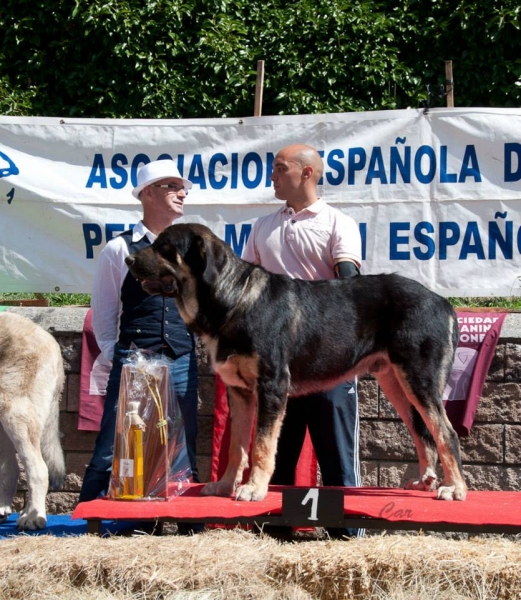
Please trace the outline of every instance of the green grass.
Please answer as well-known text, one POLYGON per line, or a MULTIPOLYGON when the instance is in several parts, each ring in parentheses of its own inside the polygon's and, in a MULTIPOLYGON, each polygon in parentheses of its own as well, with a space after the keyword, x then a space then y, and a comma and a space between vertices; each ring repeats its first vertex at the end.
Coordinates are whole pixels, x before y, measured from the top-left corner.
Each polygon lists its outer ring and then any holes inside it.
POLYGON ((91 294, 49 293, 37 294, 29 293, 0 293, 0 305, 2 301, 23 300, 36 300, 37 296, 45 298, 49 302, 49 306, 54 307, 60 307, 74 305, 90 305, 91 294))
POLYGON ((452 297, 448 299, 455 308, 472 307, 494 308, 515 309, 521 309, 521 297, 515 296, 511 296, 507 297, 470 297, 464 298, 452 297))
MULTIPOLYGON (((516 309, 521 309, 521 297, 514 296, 508 297, 472 297, 464 298, 452 297, 448 299, 454 307, 458 308, 467 307, 472 307, 516 309)), ((75 305, 90 305, 90 294, 45 293, 40 295, 49 300, 49 306, 57 307, 75 305)), ((5 300, 35 299, 35 294, 27 293, 0 293, 0 303, 5 300)))

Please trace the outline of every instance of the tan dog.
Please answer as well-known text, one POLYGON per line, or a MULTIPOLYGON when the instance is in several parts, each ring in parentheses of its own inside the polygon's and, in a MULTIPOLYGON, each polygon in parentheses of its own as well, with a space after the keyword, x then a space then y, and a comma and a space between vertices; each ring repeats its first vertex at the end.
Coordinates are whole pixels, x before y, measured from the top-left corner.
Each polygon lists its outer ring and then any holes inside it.
POLYGON ((40 529, 46 526, 46 509, 45 502, 50 480, 52 488, 62 485, 65 473, 64 459, 59 436, 59 403, 64 381, 64 371, 61 350, 53 336, 27 318, 15 313, 6 312, 0 314, 0 521, 4 521, 12 511, 12 501, 16 492, 19 470, 16 457, 17 453, 25 469, 28 487, 28 499, 16 523, 20 529, 40 529))

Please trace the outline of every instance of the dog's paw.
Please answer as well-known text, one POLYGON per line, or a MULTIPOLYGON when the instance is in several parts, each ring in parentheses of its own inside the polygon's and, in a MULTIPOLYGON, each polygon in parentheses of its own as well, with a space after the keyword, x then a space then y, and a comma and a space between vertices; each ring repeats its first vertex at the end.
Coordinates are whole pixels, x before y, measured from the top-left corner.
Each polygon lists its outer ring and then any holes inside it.
POLYGON ((201 492, 201 496, 210 496, 231 497, 235 487, 227 482, 220 481, 218 482, 212 482, 208 483, 202 488, 201 492))
POLYGON ((238 487, 235 496, 235 500, 242 501, 262 501, 266 497, 267 493, 267 489, 262 489, 252 484, 246 484, 238 487))
POLYGON ((467 492, 466 487, 461 488, 455 485, 450 485, 442 484, 438 491, 438 499, 443 500, 450 501, 454 500, 459 501, 465 501, 467 492))
POLYGON ((24 509, 17 520, 17 526, 19 530, 32 530, 43 529, 46 527, 47 521, 45 513, 40 513, 35 509, 26 510, 24 509))
POLYGON ((11 506, 6 504, 7 505, 0 505, 0 523, 4 522, 12 512, 12 510, 11 506))
POLYGON ((438 481, 434 478, 427 478, 425 481, 421 480, 409 480, 405 485, 405 489, 411 490, 424 491, 435 491, 438 486, 438 481))

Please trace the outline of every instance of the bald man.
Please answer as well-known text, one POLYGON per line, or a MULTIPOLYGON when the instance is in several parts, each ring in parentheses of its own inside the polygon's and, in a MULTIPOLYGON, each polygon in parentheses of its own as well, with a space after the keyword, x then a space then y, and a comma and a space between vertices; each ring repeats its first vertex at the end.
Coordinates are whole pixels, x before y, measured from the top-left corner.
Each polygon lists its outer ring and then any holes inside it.
MULTIPOLYGON (((361 240, 358 226, 352 218, 325 203, 317 194, 317 185, 323 174, 323 162, 315 148, 304 144, 295 144, 283 148, 276 155, 271 176, 276 198, 286 202, 278 211, 256 221, 242 256, 245 260, 262 266, 272 272, 306 280, 331 279, 338 277, 346 278, 358 276, 361 262, 361 240)), ((356 382, 347 382, 328 391, 289 399, 278 446, 275 470, 270 483, 280 485, 294 485, 296 468, 306 433, 308 429, 320 467, 323 484, 327 486, 361 486, 359 462, 359 425, 356 382)), ((357 529, 329 529, 329 535, 334 538, 361 535, 357 529)), ((289 533, 278 527, 276 533, 289 533)))

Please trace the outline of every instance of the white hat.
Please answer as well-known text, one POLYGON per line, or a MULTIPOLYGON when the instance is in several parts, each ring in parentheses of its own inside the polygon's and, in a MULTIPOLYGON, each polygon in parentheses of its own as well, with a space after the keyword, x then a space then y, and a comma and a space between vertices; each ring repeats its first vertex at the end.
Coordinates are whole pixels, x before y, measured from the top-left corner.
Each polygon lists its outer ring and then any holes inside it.
POLYGON ((182 178, 173 160, 167 159, 150 162, 145 165, 138 171, 137 178, 137 186, 132 190, 132 194, 135 198, 139 198, 139 194, 145 187, 163 179, 170 178, 177 178, 182 180, 185 190, 191 189, 192 184, 189 180, 182 178))

